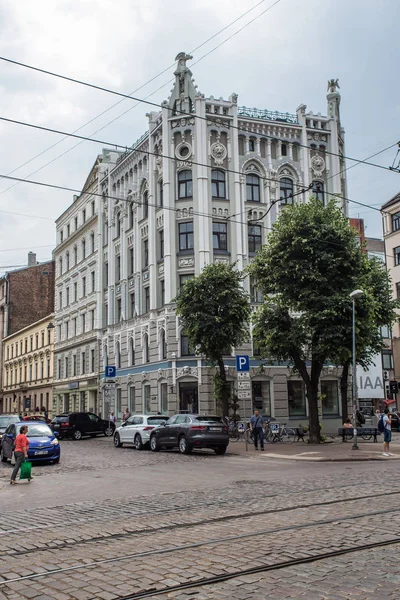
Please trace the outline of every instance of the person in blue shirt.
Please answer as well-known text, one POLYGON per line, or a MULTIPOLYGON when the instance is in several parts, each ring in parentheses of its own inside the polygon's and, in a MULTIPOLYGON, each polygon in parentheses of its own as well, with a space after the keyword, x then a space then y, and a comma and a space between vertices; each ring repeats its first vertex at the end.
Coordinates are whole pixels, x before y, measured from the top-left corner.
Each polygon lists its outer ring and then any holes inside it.
POLYGON ((264 419, 256 408, 253 415, 250 420, 250 429, 253 434, 254 445, 256 450, 258 450, 258 439, 260 442, 260 447, 263 452, 264 450, 264 419))

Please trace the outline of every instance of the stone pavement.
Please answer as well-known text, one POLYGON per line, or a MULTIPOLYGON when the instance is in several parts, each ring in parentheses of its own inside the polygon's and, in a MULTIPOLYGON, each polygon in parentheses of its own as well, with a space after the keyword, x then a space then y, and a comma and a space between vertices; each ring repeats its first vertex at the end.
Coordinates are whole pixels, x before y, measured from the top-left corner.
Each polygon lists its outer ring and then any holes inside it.
POLYGON ((278 459, 285 460, 308 461, 320 462, 375 461, 393 461, 400 460, 400 434, 394 434, 394 440, 390 445, 390 449, 394 456, 388 457, 381 456, 383 452, 382 445, 383 440, 378 437, 378 442, 358 440, 359 450, 352 450, 352 440, 343 443, 341 439, 336 438, 320 445, 313 445, 306 442, 283 443, 281 442, 270 444, 265 444, 265 452, 255 450, 253 445, 249 443, 246 451, 246 445, 244 441, 232 442, 229 445, 229 453, 235 455, 251 457, 257 455, 266 460, 278 459))

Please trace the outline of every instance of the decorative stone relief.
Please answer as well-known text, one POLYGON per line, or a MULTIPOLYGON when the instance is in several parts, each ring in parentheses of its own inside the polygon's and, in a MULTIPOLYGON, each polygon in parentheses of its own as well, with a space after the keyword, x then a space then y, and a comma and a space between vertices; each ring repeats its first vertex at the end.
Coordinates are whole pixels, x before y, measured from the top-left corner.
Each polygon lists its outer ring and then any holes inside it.
POLYGON ((188 142, 184 141, 177 145, 177 146, 175 150, 175 154, 177 158, 181 161, 186 161, 191 157, 193 152, 192 147, 188 142))
POLYGON ((144 238, 148 236, 148 225, 144 225, 141 229, 141 237, 144 238))
POLYGON ((318 132, 312 134, 308 134, 308 140, 322 141, 325 142, 327 141, 327 136, 318 132))
POLYGON ((130 289, 134 289, 135 285, 134 280, 133 278, 129 280, 129 287, 130 289))
POLYGON ((195 119, 191 117, 192 118, 182 118, 178 120, 172 122, 171 126, 173 127, 171 128, 181 127, 185 127, 189 125, 194 125, 195 123, 195 119))
POLYGON ((145 282, 149 280, 149 271, 145 271, 143 274, 143 281, 145 282))
POLYGON ((187 219, 187 218, 192 216, 193 214, 193 207, 189 207, 189 208, 178 209, 176 212, 176 216, 177 220, 182 219, 187 219))
POLYGON ((214 258, 214 263, 219 264, 229 264, 229 259, 228 257, 224 257, 218 256, 214 258))
POLYGON ((183 377, 189 375, 198 378, 198 368, 196 367, 185 366, 177 369, 177 378, 183 377))
POLYGON ((188 257, 184 258, 179 258, 179 259, 178 263, 179 267, 193 267, 194 265, 194 257, 188 257))
POLYGON ((227 149, 219 140, 211 145, 210 152, 211 150, 211 155, 214 160, 215 164, 218 166, 222 166, 225 159, 227 155, 227 149))
POLYGON ((316 155, 311 158, 311 167, 315 176, 317 177, 321 177, 323 172, 325 169, 325 163, 324 159, 320 156, 316 155))
POLYGON ((164 273, 165 267, 164 268, 164 263, 162 263, 159 265, 158 272, 160 275, 164 273))
POLYGON ((228 217, 229 219, 229 211, 228 209, 216 208, 214 207, 212 211, 214 216, 227 219, 228 217))
POLYGON ((127 236, 127 243, 128 247, 130 247, 134 245, 134 235, 132 232, 131 234, 127 236))

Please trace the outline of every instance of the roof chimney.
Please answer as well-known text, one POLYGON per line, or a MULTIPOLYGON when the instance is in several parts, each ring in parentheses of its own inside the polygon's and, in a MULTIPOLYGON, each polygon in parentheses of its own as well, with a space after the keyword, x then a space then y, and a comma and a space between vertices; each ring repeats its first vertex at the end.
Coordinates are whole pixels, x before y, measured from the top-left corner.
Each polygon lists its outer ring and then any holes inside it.
POLYGON ((28 254, 28 267, 36 266, 37 264, 36 255, 37 254, 30 251, 28 254))

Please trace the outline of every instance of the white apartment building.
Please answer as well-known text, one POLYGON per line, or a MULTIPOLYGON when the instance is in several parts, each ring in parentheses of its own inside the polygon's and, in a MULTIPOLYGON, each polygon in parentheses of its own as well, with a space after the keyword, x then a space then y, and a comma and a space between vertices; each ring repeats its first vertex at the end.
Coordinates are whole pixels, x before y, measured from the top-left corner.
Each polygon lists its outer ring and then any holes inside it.
POLYGON ((98 399, 99 363, 99 339, 101 335, 102 317, 99 269, 101 268, 101 250, 99 254, 99 211, 102 207, 102 200, 97 194, 99 190, 99 180, 108 161, 116 160, 118 153, 103 150, 103 154, 98 156, 80 195, 74 197, 73 204, 56 220, 56 231, 57 239, 54 255, 56 275, 55 280, 55 326, 53 414, 78 410, 99 412, 101 408, 98 399))
MULTIPOLYGON (((74 308, 79 325, 81 313, 96 309, 101 328, 101 370, 100 394, 104 381, 104 365, 115 365, 117 369, 117 416, 127 406, 134 412, 149 411, 170 414, 179 411, 216 411, 212 382, 213 371, 200 356, 194 354, 175 314, 174 299, 181 285, 211 262, 236 263, 239 269, 244 269, 263 242, 267 231, 285 205, 295 201, 305 202, 312 193, 323 200, 333 195, 347 197, 344 167, 344 135, 339 116, 340 96, 335 79, 328 82, 327 115, 309 113, 303 104, 292 114, 240 107, 236 93, 226 99, 206 98, 196 87, 186 62, 191 58, 182 52, 177 58, 174 89, 161 110, 148 114, 148 130, 128 151, 113 160, 103 161, 96 172, 103 197, 94 216, 84 224, 78 214, 91 200, 87 190, 57 222, 58 235, 64 230, 64 242, 58 239, 57 270, 60 250, 72 252, 76 243, 79 250, 84 231, 89 241, 93 230, 95 237, 94 254, 88 252, 85 260, 79 257, 68 284, 66 273, 56 279, 57 294, 72 284, 72 276, 81 284, 82 277, 98 269, 98 296, 80 292, 74 308), (66 236, 65 229, 78 215, 78 231, 71 225, 70 237, 66 236)), ((244 418, 257 406, 262 412, 298 424, 307 420, 307 410, 304 385, 286 364, 260 360, 250 341, 242 348, 233 349, 225 358, 227 375, 236 389, 235 354, 250 354, 252 397, 240 404, 239 413, 244 418)), ((71 339, 65 334, 65 321, 71 321, 72 313, 63 294, 61 315, 57 315, 57 325, 64 328, 60 342, 56 342, 56 367, 63 376, 63 351, 84 355, 88 362, 92 349, 97 362, 96 339, 91 330, 83 332, 78 328, 71 339), (58 352, 62 363, 57 368, 58 352)), ((338 379, 339 371, 328 367, 323 373, 321 383, 325 400, 320 410, 333 431, 341 421, 338 379)), ((254 303, 260 300, 255 282, 246 282, 254 303)), ((61 393, 67 394, 70 381, 62 376, 61 393)), ((96 406, 106 415, 110 407, 104 400, 96 406)), ((90 371, 92 393, 94 398, 96 369, 90 371)), ((347 215, 347 203, 342 200, 343 209, 347 215)))

